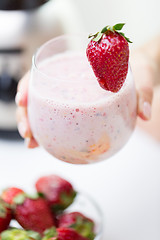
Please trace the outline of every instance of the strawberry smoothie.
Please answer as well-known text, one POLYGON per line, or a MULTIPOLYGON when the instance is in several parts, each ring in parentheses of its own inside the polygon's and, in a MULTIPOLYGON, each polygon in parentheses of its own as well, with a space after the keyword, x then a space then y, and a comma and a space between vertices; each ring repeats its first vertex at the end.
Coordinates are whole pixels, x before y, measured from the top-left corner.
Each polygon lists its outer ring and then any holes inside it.
POLYGON ((129 69, 125 82, 119 92, 115 93, 105 90, 100 87, 84 52, 76 51, 65 51, 42 61, 38 68, 33 69, 30 81, 28 111, 30 124, 33 134, 39 145, 44 147, 50 154, 59 159, 69 163, 80 164, 92 163, 109 158, 124 146, 134 129, 136 118, 136 94, 131 72, 129 69))

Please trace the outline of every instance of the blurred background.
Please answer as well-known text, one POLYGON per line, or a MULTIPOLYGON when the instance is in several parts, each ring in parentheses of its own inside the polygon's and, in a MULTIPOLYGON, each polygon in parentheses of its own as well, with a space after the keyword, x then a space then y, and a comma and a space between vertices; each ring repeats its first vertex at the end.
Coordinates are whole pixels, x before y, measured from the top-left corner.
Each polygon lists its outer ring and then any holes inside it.
POLYGON ((160 16, 159 18, 160 0, 133 0, 135 1, 129 0, 111 0, 113 1, 105 0, 93 0, 95 1, 90 0, 84 1, 86 0, 76 0, 74 2, 79 11, 80 18, 81 18, 87 32, 93 32, 93 33, 102 28, 106 25, 113 25, 119 22, 125 22, 126 24, 125 31, 127 36, 131 38, 134 46, 140 45, 146 41, 151 37, 156 34, 160 31, 160 16))
POLYGON ((76 9, 71 1, 57 0, 50 1, 44 0, 0 0, 0 27, 1 31, 0 46, 0 136, 12 138, 19 137, 16 130, 15 107, 15 96, 18 82, 20 79, 31 66, 32 56, 39 46, 46 41, 54 37, 67 32, 75 31, 76 27, 81 25, 77 16, 76 9))
POLYGON ((125 22, 126 25, 124 30, 126 34, 133 42, 130 46, 131 49, 142 44, 157 34, 160 28, 160 20, 159 18, 160 0, 140 0, 131 1, 121 0, 122 1, 114 0, 110 1, 102 0, 86 0, 16 0, 0 0, 0 27, 1 31, 0 46, 0 135, 5 137, 9 135, 5 132, 10 132, 9 137, 17 136, 15 116, 15 106, 14 99, 18 81, 31 66, 31 59, 33 54, 40 45, 51 38, 64 33, 87 32, 88 34, 97 32, 106 25, 113 25, 119 22, 125 22))
POLYGON ((150 39, 160 31, 160 0, 120 0, 122 1, 114 0, 52 0, 48 1, 44 0, 0 0, 0 27, 1 31, 0 44, 0 161, 1 165, 0 170, 0 189, 5 188, 7 186, 15 185, 29 190, 32 188, 34 180, 41 175, 52 173, 56 173, 70 180, 79 189, 87 192, 94 197, 101 207, 104 215, 104 232, 103 239, 110 240, 160 240, 160 179, 159 175, 160 169, 160 145, 148 135, 137 128, 127 145, 117 154, 109 160, 97 164, 86 166, 74 166, 60 162, 49 155, 41 148, 30 150, 26 148, 17 131, 15 115, 16 108, 14 99, 18 82, 25 72, 30 68, 32 55, 41 44, 51 38, 64 33, 87 32, 88 34, 96 32, 106 25, 111 25, 120 22, 126 22, 124 29, 126 35, 134 42, 129 46, 132 48, 138 47, 150 39))

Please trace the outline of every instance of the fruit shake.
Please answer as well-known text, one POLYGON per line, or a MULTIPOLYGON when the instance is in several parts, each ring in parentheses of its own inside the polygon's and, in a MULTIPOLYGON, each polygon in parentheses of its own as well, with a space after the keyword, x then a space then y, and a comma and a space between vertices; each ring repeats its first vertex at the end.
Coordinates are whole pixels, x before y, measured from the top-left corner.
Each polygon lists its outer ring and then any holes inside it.
MULTIPOLYGON (((117 92, 107 91, 99 86, 95 75, 87 59, 85 51, 73 50, 67 50, 60 51, 56 49, 56 54, 52 54, 48 57, 44 57, 38 65, 35 61, 33 65, 29 89, 29 95, 28 112, 31 129, 35 138, 39 145, 44 147, 51 155, 63 161, 76 164, 81 164, 92 163, 107 159, 121 149, 130 137, 135 125, 136 117, 136 97, 135 88, 130 68, 129 68, 126 79, 121 89, 117 92)), ((36 59, 40 58, 39 54, 36 59)), ((49 44, 53 44, 51 41, 49 44)))

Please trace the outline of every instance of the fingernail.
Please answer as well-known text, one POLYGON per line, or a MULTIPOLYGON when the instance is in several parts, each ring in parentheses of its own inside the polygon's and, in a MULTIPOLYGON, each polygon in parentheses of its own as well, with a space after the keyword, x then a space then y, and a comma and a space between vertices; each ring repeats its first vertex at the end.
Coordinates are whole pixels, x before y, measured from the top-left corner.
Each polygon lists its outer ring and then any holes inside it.
POLYGON ((143 113, 146 119, 149 120, 151 117, 151 107, 150 103, 145 101, 143 104, 143 113))
POLYGON ((18 125, 18 130, 20 134, 23 138, 26 136, 27 129, 25 124, 22 120, 18 125))
POLYGON ((20 105, 21 99, 22 101, 22 96, 20 92, 17 92, 15 99, 16 104, 19 105, 20 105))

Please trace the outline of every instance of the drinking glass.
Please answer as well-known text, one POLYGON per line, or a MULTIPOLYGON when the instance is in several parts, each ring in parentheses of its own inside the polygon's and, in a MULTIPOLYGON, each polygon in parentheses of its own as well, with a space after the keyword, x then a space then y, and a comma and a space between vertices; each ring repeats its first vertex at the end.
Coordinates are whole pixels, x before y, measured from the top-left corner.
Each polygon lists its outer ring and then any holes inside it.
POLYGON ((31 129, 34 137, 40 146, 42 146, 53 156, 60 160, 71 163, 78 164, 94 163, 103 160, 107 159, 119 151, 123 147, 130 137, 134 129, 137 115, 137 104, 135 87, 130 66, 129 67, 126 79, 122 87, 116 94, 105 90, 100 87, 86 56, 86 49, 88 41, 87 36, 75 35, 63 35, 53 39, 41 46, 33 57, 30 81, 29 86, 28 113, 31 129))

